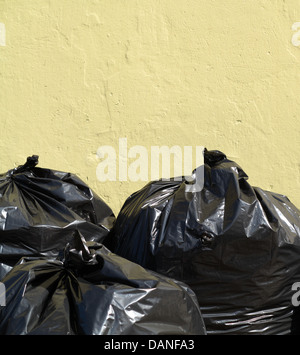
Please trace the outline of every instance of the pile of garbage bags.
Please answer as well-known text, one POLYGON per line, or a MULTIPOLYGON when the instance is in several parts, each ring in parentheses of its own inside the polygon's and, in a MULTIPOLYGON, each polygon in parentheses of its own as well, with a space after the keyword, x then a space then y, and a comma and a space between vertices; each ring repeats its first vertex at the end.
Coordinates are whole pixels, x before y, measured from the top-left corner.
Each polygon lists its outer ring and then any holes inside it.
POLYGON ((63 335, 67 334, 128 335, 149 334, 160 335, 172 334, 189 335, 202 335, 206 333, 201 312, 194 293, 183 283, 155 273, 112 253, 101 243, 108 234, 115 220, 112 210, 82 181, 73 174, 47 169, 37 168, 38 156, 33 156, 28 158, 25 164, 0 175, 0 281, 5 290, 5 305, 0 306, 0 334, 63 335))
POLYGON ((0 334, 28 334, 175 335, 260 334, 265 335, 300 334, 300 321, 299 310, 292 302, 296 284, 300 282, 300 212, 286 196, 251 186, 243 169, 220 151, 204 150, 204 165, 194 170, 192 178, 180 177, 152 181, 128 197, 117 217, 102 199, 74 174, 37 167, 38 156, 28 157, 25 164, 0 175, 0 281, 5 290, 5 305, 0 305, 0 334))
POLYGON ((190 291, 181 282, 169 279, 153 272, 149 272, 137 265, 113 254, 101 244, 94 242, 87 242, 78 230, 74 235, 74 246, 67 245, 64 255, 61 259, 39 258, 30 257, 22 259, 2 281, 6 287, 6 298, 7 306, 2 309, 0 320, 0 326, 1 334, 59 335, 63 334, 76 335, 130 335, 205 334, 205 329, 199 308, 194 293, 190 291), (179 307, 174 309, 174 303, 179 307))

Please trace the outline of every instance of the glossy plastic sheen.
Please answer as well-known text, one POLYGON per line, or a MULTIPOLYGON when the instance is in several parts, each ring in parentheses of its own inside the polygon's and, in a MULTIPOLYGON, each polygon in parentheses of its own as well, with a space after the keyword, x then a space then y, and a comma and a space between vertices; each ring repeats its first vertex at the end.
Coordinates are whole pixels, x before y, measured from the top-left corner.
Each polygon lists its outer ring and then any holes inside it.
POLYGON ((188 287, 182 283, 146 270, 138 265, 113 254, 101 244, 94 242, 86 242, 80 232, 75 232, 74 239, 75 245, 66 247, 64 257, 60 259, 38 258, 23 258, 6 276, 2 281, 6 288, 6 307, 0 307, 0 334, 61 335, 69 334, 102 335, 175 335, 206 335, 204 324, 195 294, 188 287))
POLYGON ((38 156, 28 157, 25 164, 0 175, 0 281, 22 256, 42 256, 55 257, 72 239, 74 230, 78 230, 84 233, 86 239, 101 242, 111 228, 115 219, 110 207, 74 174, 35 167, 38 163, 38 156))
POLYGON ((201 192, 187 193, 185 181, 153 181, 129 197, 124 204, 118 216, 114 227, 104 242, 109 249, 121 256, 162 274, 185 282, 196 294, 204 319, 208 334, 289 334, 299 330, 299 311, 293 308, 291 300, 293 295, 292 284, 300 281, 300 212, 287 197, 252 186, 247 181, 247 175, 235 162, 228 160, 221 151, 205 151, 205 178, 204 187, 201 192))

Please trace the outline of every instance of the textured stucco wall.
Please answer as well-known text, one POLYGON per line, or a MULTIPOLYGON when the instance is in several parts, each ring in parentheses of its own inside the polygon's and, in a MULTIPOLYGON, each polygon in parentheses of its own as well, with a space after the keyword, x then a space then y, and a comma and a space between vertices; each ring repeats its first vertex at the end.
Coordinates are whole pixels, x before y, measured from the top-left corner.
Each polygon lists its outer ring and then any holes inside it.
POLYGON ((103 145, 112 145, 118 151, 118 138, 127 137, 128 147, 141 144, 147 148, 153 145, 205 146, 209 149, 221 150, 238 163, 246 172, 252 185, 287 195, 300 208, 300 144, 299 140, 300 84, 300 49, 294 36, 293 24, 300 20, 300 0, 97 0, 0 0, 0 23, 4 23, 6 31, 5 46, 0 45, 0 167, 3 172, 24 162, 28 155, 37 154, 41 157, 39 166, 75 172, 94 189, 117 213, 127 196, 143 186, 145 182, 119 181, 102 183, 97 179, 96 170, 98 164, 97 149, 103 145))

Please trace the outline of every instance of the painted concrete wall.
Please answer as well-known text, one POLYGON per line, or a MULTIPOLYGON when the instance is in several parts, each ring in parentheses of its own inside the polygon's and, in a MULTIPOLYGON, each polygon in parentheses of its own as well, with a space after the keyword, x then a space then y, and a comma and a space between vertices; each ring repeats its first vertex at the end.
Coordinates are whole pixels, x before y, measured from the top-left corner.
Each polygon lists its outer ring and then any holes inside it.
POLYGON ((117 215, 126 197, 144 185, 144 181, 119 181, 99 182, 96 173, 98 164, 101 160, 97 154, 99 147, 110 144, 118 153, 119 138, 127 138, 128 149, 139 144, 149 151, 151 146, 201 146, 222 151, 239 164, 249 176, 249 181, 252 185, 287 195, 296 206, 300 208, 300 23, 300 0, 75 0, 0 0, 0 105, 0 167, 1 173, 23 163, 28 155, 36 154, 40 156, 39 166, 76 173, 107 202, 117 215))

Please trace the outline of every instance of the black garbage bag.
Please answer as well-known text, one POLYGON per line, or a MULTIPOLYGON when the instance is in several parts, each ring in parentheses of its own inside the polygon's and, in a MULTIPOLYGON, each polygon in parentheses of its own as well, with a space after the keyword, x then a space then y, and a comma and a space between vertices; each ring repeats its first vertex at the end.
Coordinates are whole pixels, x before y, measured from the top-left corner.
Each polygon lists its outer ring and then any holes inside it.
POLYGON ((35 167, 38 163, 38 156, 28 157, 25 164, 0 175, 0 281, 22 256, 44 256, 55 257, 71 238, 76 228, 85 234, 86 239, 101 242, 113 225, 115 218, 109 206, 82 181, 75 174, 35 167))
POLYGON ((98 242, 86 242, 80 232, 74 232, 73 244, 66 247, 64 257, 60 259, 36 258, 23 258, 5 277, 2 282, 6 290, 6 305, 0 308, 0 334, 5 335, 160 335, 206 335, 204 324, 195 294, 188 287, 182 283, 146 270, 140 266, 122 258, 112 253, 98 242))
POLYGON ((201 191, 187 192, 187 180, 152 181, 126 200, 108 237, 103 243, 112 251, 121 256, 159 273, 186 283, 196 293, 208 334, 291 334, 299 323, 295 323, 295 310, 291 301, 293 293, 292 286, 295 282, 300 282, 300 212, 287 197, 252 186, 247 181, 247 175, 235 162, 228 160, 222 152, 204 150, 204 185, 201 191))

